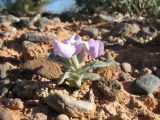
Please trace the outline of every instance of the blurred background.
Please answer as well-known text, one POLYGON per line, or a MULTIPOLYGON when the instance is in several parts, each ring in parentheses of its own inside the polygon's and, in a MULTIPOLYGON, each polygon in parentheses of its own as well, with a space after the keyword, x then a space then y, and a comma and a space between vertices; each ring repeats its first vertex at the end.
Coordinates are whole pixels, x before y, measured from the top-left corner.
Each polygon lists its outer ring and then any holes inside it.
POLYGON ((21 16, 26 14, 23 13, 38 12, 48 12, 57 13, 59 14, 65 12, 78 12, 90 14, 97 12, 101 12, 103 11, 107 12, 111 14, 114 12, 129 13, 130 15, 143 16, 159 16, 160 12, 160 0, 0 0, 0 10, 3 11, 7 11, 13 14, 21 16))

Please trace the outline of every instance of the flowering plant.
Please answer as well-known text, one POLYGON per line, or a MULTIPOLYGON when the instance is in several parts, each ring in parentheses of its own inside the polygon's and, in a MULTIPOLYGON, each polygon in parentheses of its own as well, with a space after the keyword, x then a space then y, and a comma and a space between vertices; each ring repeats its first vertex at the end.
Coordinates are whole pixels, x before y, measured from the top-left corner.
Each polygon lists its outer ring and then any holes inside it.
POLYGON ((109 65, 107 62, 105 62, 97 60, 87 63, 85 61, 85 57, 86 53, 92 57, 92 58, 96 58, 100 56, 104 51, 104 47, 103 43, 99 40, 95 40, 91 39, 87 42, 81 40, 80 36, 76 35, 72 35, 72 36, 62 42, 58 41, 59 40, 54 40, 53 52, 49 55, 49 58, 54 61, 63 65, 67 68, 68 68, 68 72, 67 70, 61 77, 57 84, 59 85, 65 82, 68 86, 76 87, 80 87, 83 81, 88 80, 96 80, 100 79, 100 76, 97 74, 93 73, 89 73, 88 70, 92 68, 94 69, 96 68, 105 67, 109 65), (64 80, 68 79, 67 80, 67 81, 64 80))

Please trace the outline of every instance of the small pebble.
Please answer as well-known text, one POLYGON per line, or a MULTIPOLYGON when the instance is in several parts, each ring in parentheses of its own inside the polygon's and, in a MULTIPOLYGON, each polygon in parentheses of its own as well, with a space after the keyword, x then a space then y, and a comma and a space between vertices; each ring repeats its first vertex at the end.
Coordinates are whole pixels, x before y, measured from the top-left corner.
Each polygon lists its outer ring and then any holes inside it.
POLYGON ((147 95, 145 94, 153 93, 159 86, 160 88, 160 79, 157 77, 151 74, 148 74, 144 75, 138 78, 133 82, 133 86, 132 86, 133 88, 132 89, 134 93, 142 95, 147 95))
POLYGON ((131 73, 132 72, 132 68, 130 64, 126 62, 122 63, 122 68, 124 71, 125 72, 131 73))
POLYGON ((55 120, 70 120, 68 116, 64 114, 61 114, 57 116, 55 120))
POLYGON ((22 110, 24 108, 23 101, 22 103, 21 99, 15 98, 14 100, 10 101, 8 107, 13 110, 22 110))

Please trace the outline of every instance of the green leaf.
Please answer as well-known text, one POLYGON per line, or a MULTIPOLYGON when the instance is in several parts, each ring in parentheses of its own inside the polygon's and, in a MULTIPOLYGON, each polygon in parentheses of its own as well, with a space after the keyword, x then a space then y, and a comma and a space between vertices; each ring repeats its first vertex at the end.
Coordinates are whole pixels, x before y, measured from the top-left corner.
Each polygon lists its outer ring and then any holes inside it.
POLYGON ((98 74, 94 73, 84 73, 83 79, 88 80, 90 80, 95 81, 100 79, 100 76, 98 74))
POLYGON ((69 61, 67 60, 69 59, 64 58, 54 54, 55 53, 52 53, 47 57, 53 61, 61 64, 68 68, 71 68, 72 67, 69 61))
POLYGON ((79 72, 81 74, 85 73, 86 72, 90 69, 93 68, 94 69, 98 68, 107 67, 111 65, 112 63, 112 61, 107 61, 109 62, 105 61, 107 62, 100 61, 96 60, 98 61, 93 61, 83 66, 79 72))
POLYGON ((75 73, 69 72, 65 72, 60 78, 60 79, 57 84, 58 85, 62 84, 65 80, 66 79, 70 78, 72 80, 76 79, 74 80, 76 80, 80 78, 80 75, 79 75, 75 73))
POLYGON ((66 85, 68 85, 70 87, 75 87, 80 88, 82 83, 83 75, 81 75, 81 77, 80 75, 78 79, 70 80, 66 81, 66 85))
POLYGON ((91 62, 87 64, 86 63, 83 67, 82 65, 80 72, 79 70, 79 73, 82 74, 86 72, 90 69, 91 69, 93 65, 94 65, 96 61, 92 61, 94 62, 91 62))
POLYGON ((79 62, 76 55, 74 55, 71 57, 71 62, 73 67, 74 65, 74 68, 78 70, 80 66, 79 62))
POLYGON ((90 67, 95 69, 98 68, 107 67, 111 65, 112 62, 105 62, 97 60, 97 61, 90 67))

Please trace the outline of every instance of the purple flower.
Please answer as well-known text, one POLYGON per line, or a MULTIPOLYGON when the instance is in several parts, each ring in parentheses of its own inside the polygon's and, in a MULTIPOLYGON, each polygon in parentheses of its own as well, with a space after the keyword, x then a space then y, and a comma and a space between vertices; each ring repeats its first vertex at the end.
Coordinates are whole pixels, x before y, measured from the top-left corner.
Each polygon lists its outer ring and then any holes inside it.
POLYGON ((96 58, 100 56, 103 52, 104 51, 104 47, 103 43, 99 40, 95 40, 91 39, 88 41, 89 49, 88 51, 87 49, 87 52, 91 57, 96 58))
POLYGON ((75 34, 71 36, 67 39, 63 41, 65 42, 64 43, 68 44, 72 44, 72 45, 78 42, 81 42, 81 40, 80 36, 79 36, 75 34))
POLYGON ((80 36, 73 34, 75 35, 73 35, 67 39, 62 42, 60 42, 57 40, 55 40, 54 47, 54 52, 55 54, 65 58, 71 58, 73 54, 74 54, 78 55, 81 51, 83 47, 83 42, 80 37, 80 36))
POLYGON ((60 42, 57 40, 55 40, 54 43, 54 47, 53 47, 55 55, 58 55, 65 58, 71 58, 73 54, 74 54, 76 50, 74 45, 68 44, 61 42, 60 42))
POLYGON ((64 43, 72 45, 74 45, 76 50, 75 53, 77 55, 80 53, 83 47, 83 44, 81 39, 80 36, 79 36, 75 34, 70 37, 68 38, 70 39, 65 40, 64 43))
POLYGON ((76 35, 72 35, 72 36, 62 42, 60 42, 57 40, 54 41, 54 52, 55 54, 65 58, 71 58, 74 54, 78 55, 82 50, 83 48, 91 57, 95 58, 99 57, 103 52, 104 51, 104 47, 103 43, 99 40, 95 40, 91 39, 87 42, 81 40, 80 36, 76 35))

